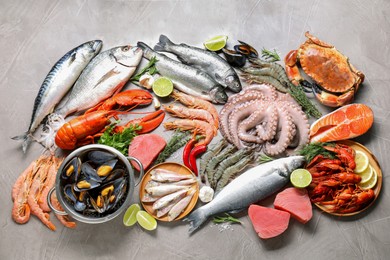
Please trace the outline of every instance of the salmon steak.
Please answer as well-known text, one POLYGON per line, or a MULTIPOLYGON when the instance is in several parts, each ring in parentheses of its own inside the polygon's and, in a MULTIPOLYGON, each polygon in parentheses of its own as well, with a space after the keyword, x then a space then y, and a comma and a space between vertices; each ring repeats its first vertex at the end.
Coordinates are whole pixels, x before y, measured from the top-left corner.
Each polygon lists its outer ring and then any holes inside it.
POLYGON ((279 209, 287 212, 291 214, 291 216, 300 222, 304 224, 308 222, 312 217, 312 207, 311 202, 306 189, 300 189, 293 187, 287 188, 281 192, 277 194, 275 199, 274 204, 275 209, 279 209))
POLYGON ((363 104, 351 104, 342 107, 320 118, 311 125, 310 132, 310 142, 326 142, 344 140, 354 138, 367 132, 372 126, 374 118, 371 108, 363 104))
POLYGON ((270 208, 265 207, 253 204, 248 208, 248 214, 254 228, 259 237, 263 239, 267 239, 275 237, 283 233, 288 227, 290 217, 290 213, 281 210, 270 208))

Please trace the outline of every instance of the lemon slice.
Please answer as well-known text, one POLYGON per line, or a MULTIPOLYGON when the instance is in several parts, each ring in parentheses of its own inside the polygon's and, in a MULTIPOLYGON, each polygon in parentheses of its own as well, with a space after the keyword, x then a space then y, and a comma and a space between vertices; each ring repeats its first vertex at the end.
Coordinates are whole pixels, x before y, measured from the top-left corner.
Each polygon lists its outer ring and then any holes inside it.
POLYGON ((360 176, 361 176, 361 183, 364 183, 371 179, 371 178, 373 175, 373 169, 371 165, 370 164, 367 168, 367 169, 360 173, 357 174, 360 176))
POLYGON ((169 78, 163 77, 161 77, 154 81, 154 82, 152 86, 152 89, 155 94, 160 97, 166 97, 170 95, 172 93, 173 89, 173 83, 169 78))
POLYGON ((305 169, 297 169, 293 171, 290 176, 290 181, 294 187, 299 188, 304 188, 310 185, 311 181, 312 181, 312 177, 309 171, 305 169))
POLYGON ((227 42, 228 37, 226 36, 221 35, 212 38, 208 40, 203 43, 206 49, 212 51, 218 51, 225 47, 227 42))
POLYGON ((359 150, 356 150, 355 159, 356 167, 354 171, 356 173, 361 173, 367 169, 369 165, 369 159, 367 155, 363 152, 359 150))
POLYGON ((130 226, 134 225, 137 221, 136 215, 140 210, 140 206, 137 204, 132 204, 126 211, 123 218, 123 222, 125 226, 130 226))
POLYGON ((136 218, 139 224, 145 229, 150 231, 156 229, 157 225, 157 223, 156 219, 147 212, 142 210, 141 210, 136 214, 136 218))
POLYGON ((373 167, 372 169, 372 175, 370 179, 368 181, 359 183, 360 188, 364 189, 364 190, 373 188, 373 186, 374 188, 377 182, 377 173, 375 169, 373 167))

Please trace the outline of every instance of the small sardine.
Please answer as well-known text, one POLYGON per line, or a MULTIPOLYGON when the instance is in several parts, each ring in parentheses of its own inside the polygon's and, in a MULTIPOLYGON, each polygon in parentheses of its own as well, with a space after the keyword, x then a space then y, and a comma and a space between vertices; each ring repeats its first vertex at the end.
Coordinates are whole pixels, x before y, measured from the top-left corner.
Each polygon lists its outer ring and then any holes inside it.
POLYGON ((32 116, 28 130, 25 134, 11 138, 15 140, 23 140, 23 152, 26 152, 28 145, 31 141, 32 135, 47 115, 52 112, 54 108, 60 101, 74 84, 84 69, 88 65, 92 58, 98 54, 102 46, 102 41, 98 40, 95 40, 84 43, 68 52, 54 65, 44 80, 35 99, 32 116))
POLYGON ((160 35, 159 42, 155 45, 154 50, 157 51, 169 52, 177 56, 178 59, 185 64, 190 65, 205 72, 213 78, 217 82, 221 85, 228 88, 232 91, 237 93, 241 91, 242 87, 238 76, 234 69, 229 65, 227 61, 214 52, 184 44, 185 43, 177 44, 173 43, 168 37, 164 35, 160 35))
POLYGON ((143 42, 138 42, 137 45, 143 50, 145 58, 149 60, 155 56, 157 59, 156 68, 161 75, 167 77, 172 80, 174 87, 181 91, 194 96, 211 101, 211 102, 223 104, 227 101, 228 97, 221 85, 216 82, 206 73, 198 69, 172 59, 163 54, 156 52, 143 42))
POLYGON ((190 179, 187 179, 175 182, 166 183, 162 182, 152 181, 154 180, 149 181, 145 186, 145 189, 151 187, 162 186, 166 185, 170 185, 185 186, 194 184, 196 181, 196 179, 194 178, 190 179))
POLYGON ((145 189, 147 193, 154 197, 161 197, 172 193, 180 190, 184 190, 189 188, 190 187, 186 186, 168 185, 163 185, 165 186, 160 186, 150 187, 146 189, 145 189))
POLYGON ((135 71, 142 58, 142 51, 140 48, 127 45, 112 48, 99 54, 89 63, 76 82, 70 94, 66 103, 56 109, 54 113, 65 117, 70 114, 77 112, 83 111, 96 105, 100 102, 110 97, 115 93, 119 92, 131 77, 135 71))
POLYGON ((192 189, 187 196, 183 198, 172 207, 168 214, 168 221, 171 221, 175 219, 186 209, 190 202, 192 198, 196 191, 195 189, 192 189))
POLYGON ((158 182, 177 182, 183 180, 195 178, 190 174, 178 174, 178 173, 163 169, 155 169, 151 171, 150 176, 151 174, 151 179, 158 182))
POLYGON ((177 203, 183 198, 179 197, 178 198, 174 200, 170 203, 162 208, 158 209, 156 214, 158 218, 162 217, 168 213, 175 205, 177 203))
POLYGON ((152 194, 146 193, 145 193, 143 197, 141 199, 142 202, 153 202, 159 199, 160 197, 150 195, 152 194))
POLYGON ((184 197, 188 191, 188 188, 182 190, 180 190, 176 192, 172 193, 161 198, 154 202, 152 208, 155 210, 157 210, 162 208, 166 206, 173 201, 179 198, 181 198, 180 199, 184 197))

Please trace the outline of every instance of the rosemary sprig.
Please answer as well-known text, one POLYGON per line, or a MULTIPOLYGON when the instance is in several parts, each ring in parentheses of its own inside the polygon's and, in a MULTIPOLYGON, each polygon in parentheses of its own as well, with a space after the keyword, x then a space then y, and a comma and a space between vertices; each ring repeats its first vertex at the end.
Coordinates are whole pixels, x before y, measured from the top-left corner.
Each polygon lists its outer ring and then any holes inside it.
POLYGON ((322 115, 321 113, 313 103, 309 100, 304 91, 302 86, 301 85, 295 86, 291 84, 292 85, 289 90, 290 95, 296 100, 306 113, 307 115, 312 116, 316 118, 320 118, 322 115))
POLYGON ((183 132, 177 130, 173 135, 162 152, 159 154, 154 164, 158 164, 163 162, 176 151, 185 145, 192 137, 187 131, 183 132))
POLYGON ((268 50, 263 47, 262 52, 261 50, 262 55, 261 57, 267 61, 270 62, 274 62, 279 61, 281 60, 279 55, 276 50, 277 49, 273 49, 273 51, 268 50))
POLYGON ((148 72, 150 75, 154 75, 154 74, 158 73, 158 71, 155 65, 157 61, 158 61, 156 57, 152 57, 149 61, 147 65, 138 73, 129 80, 134 83, 138 83, 139 80, 141 76, 148 72))
POLYGON ((276 158, 274 158, 269 156, 265 154, 261 154, 258 159, 258 161, 260 164, 272 161, 276 158))
POLYGON ((214 217, 212 221, 215 223, 222 223, 226 222, 237 223, 241 224, 241 221, 238 219, 233 217, 227 213, 225 213, 225 217, 219 216, 214 217))

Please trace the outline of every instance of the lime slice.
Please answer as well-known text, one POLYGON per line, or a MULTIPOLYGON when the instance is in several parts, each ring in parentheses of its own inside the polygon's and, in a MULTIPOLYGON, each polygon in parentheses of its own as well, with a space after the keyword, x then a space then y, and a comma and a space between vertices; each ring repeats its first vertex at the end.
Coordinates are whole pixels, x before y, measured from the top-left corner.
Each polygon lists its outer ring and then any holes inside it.
POLYGON ((371 165, 370 164, 367 168, 367 169, 360 173, 357 174, 360 176, 361 176, 361 183, 364 183, 370 180, 373 174, 373 169, 371 165))
POLYGON ((214 51, 218 51, 225 47, 227 42, 228 37, 226 36, 220 35, 222 36, 217 36, 210 39, 204 42, 204 45, 207 50, 214 51))
POLYGON ((139 224, 145 229, 150 231, 156 229, 157 225, 157 223, 156 219, 147 212, 142 210, 141 210, 136 214, 136 218, 139 224))
POLYGON ((364 189, 364 190, 373 188, 376 185, 377 181, 377 173, 375 169, 373 167, 372 170, 372 174, 371 178, 367 181, 363 183, 362 182, 358 184, 360 187, 360 188, 364 189))
POLYGON ((156 80, 155 80, 153 84, 152 89, 155 94, 160 97, 165 97, 169 96, 172 93, 173 89, 173 83, 169 78, 163 77, 161 77, 156 80))
POLYGON ((359 150, 356 150, 355 159, 356 167, 354 171, 356 173, 361 173, 367 169, 369 165, 369 159, 367 155, 363 152, 359 150))
POLYGON ((312 177, 309 171, 305 169, 297 169, 293 171, 290 176, 290 181, 294 187, 299 188, 304 188, 310 185, 311 181, 312 181, 312 177))
POLYGON ((126 211, 123 218, 123 222, 125 226, 130 226, 134 225, 137 221, 136 215, 140 210, 140 206, 137 204, 132 204, 126 211))

